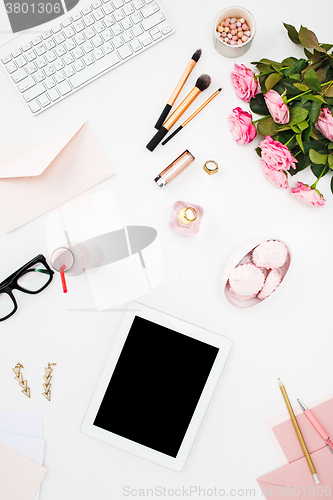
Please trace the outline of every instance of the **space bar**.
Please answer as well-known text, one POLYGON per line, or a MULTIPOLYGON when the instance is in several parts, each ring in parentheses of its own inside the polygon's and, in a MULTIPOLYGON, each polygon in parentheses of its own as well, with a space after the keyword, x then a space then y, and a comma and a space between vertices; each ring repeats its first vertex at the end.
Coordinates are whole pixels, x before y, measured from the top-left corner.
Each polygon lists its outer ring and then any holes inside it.
POLYGON ((120 61, 120 59, 117 53, 114 52, 95 62, 91 65, 86 67, 82 70, 71 77, 70 76, 69 80, 75 89, 76 88, 90 80, 113 66, 120 61))

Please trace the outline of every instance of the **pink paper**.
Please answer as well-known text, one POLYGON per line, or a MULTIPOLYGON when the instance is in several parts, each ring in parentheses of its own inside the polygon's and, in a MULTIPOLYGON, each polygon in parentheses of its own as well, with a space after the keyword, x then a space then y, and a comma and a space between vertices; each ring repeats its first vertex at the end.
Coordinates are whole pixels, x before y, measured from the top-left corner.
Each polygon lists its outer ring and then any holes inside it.
POLYGON ((0 443, 0 500, 33 500, 34 497, 42 481, 47 469, 8 447, 0 443))

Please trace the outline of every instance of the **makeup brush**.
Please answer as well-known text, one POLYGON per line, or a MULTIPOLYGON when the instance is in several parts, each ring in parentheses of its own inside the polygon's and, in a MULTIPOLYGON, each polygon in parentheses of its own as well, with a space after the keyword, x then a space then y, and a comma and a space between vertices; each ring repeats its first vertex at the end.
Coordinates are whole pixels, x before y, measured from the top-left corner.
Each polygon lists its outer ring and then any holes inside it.
POLYGON ((216 92, 209 97, 193 114, 181 125, 170 135, 162 142, 162 145, 164 145, 181 130, 202 110, 205 106, 219 94, 222 89, 223 88, 219 88, 216 92))
POLYGON ((173 92, 160 116, 155 125, 155 129, 160 129, 162 126, 173 105, 177 98, 184 85, 199 59, 202 52, 199 48, 193 55, 186 68, 174 91, 173 92))
POLYGON ((202 91, 209 87, 211 82, 211 78, 208 74, 203 74, 198 78, 194 87, 191 91, 187 96, 168 119, 161 128, 147 145, 146 147, 152 152, 156 147, 162 140, 171 128, 186 110, 189 106, 202 91))

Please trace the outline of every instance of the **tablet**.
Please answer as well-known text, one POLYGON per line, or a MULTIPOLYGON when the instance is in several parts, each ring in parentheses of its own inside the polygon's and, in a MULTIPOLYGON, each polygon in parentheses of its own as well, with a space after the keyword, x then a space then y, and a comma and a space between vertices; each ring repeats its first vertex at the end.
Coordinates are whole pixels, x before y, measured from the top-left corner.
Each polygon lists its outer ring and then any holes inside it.
POLYGON ((131 301, 125 313, 110 353, 80 430, 85 434, 176 471, 182 470, 191 447, 230 351, 232 343, 229 339, 147 307, 131 301))

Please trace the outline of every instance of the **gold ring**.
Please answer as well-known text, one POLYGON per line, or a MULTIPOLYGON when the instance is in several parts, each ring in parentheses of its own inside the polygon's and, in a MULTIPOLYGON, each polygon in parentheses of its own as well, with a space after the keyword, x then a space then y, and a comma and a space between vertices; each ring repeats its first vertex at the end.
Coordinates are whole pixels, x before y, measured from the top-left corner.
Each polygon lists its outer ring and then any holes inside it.
POLYGON ((197 219, 197 210, 193 207, 187 207, 184 212, 184 217, 187 221, 192 222, 197 219), (187 210, 193 210, 191 211, 195 212, 195 217, 193 219, 189 219, 186 214, 187 210))
POLYGON ((204 170, 210 175, 218 172, 218 163, 216 161, 212 160, 207 160, 209 161, 206 161, 203 167, 204 170), (214 166, 214 168, 210 168, 209 169, 208 164, 212 163, 214 166))

